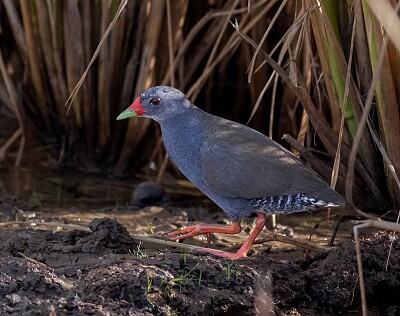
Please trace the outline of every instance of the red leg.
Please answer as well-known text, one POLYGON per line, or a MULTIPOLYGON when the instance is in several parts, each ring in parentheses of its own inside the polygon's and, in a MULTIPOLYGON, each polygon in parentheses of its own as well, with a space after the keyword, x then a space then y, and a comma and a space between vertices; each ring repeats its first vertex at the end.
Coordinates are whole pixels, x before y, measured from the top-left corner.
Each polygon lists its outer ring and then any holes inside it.
POLYGON ((169 233, 168 236, 173 240, 177 240, 186 239, 186 238, 204 234, 208 235, 210 233, 216 233, 235 234, 240 233, 241 229, 240 223, 238 222, 233 222, 231 226, 227 226, 207 225, 204 224, 187 227, 180 230, 169 233))
POLYGON ((212 249, 208 248, 201 248, 199 251, 212 254, 216 256, 227 258, 231 260, 242 258, 247 256, 247 254, 256 238, 265 226, 267 219, 265 214, 263 213, 258 213, 257 221, 256 222, 256 226, 250 234, 240 249, 235 253, 231 253, 212 249))

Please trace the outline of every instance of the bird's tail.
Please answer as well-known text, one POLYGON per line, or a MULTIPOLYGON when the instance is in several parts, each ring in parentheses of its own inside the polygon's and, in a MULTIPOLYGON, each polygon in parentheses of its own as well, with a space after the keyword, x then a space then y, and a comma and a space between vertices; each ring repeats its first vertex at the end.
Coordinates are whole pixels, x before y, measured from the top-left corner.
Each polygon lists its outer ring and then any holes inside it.
POLYGON ((346 206, 347 203, 344 197, 337 192, 330 188, 326 188, 325 190, 320 191, 314 195, 312 196, 315 200, 320 201, 321 201, 321 207, 342 207, 346 206))

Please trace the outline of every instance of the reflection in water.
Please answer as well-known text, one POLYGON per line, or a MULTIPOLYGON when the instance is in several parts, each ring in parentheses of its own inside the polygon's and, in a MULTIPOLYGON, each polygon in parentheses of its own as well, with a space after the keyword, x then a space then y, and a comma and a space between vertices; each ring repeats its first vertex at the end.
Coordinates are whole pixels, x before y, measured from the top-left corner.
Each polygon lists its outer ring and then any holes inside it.
POLYGON ((89 207, 100 207, 108 205, 126 204, 130 200, 130 196, 137 181, 113 179, 102 176, 80 174, 80 173, 48 171, 44 170, 33 170, 26 168, 9 168, 5 170, 0 170, 0 186, 2 194, 14 196, 22 199, 26 201, 32 206, 40 206, 67 207, 73 206, 82 208, 89 207))
MULTIPOLYGON (((76 172, 56 171, 45 169, 39 169, 22 167, 20 168, 14 168, 0 169, 0 195, 5 195, 19 198, 27 202, 31 208, 39 206, 47 208, 67 208, 74 207, 82 209, 90 209, 111 206, 122 205, 124 206, 131 203, 133 190, 144 181, 138 178, 132 179, 120 179, 105 175, 92 175, 76 172)), ((180 182, 165 187, 165 190, 172 195, 171 199, 174 205, 183 207, 198 203, 205 198, 201 193, 186 181, 178 181, 180 182)))

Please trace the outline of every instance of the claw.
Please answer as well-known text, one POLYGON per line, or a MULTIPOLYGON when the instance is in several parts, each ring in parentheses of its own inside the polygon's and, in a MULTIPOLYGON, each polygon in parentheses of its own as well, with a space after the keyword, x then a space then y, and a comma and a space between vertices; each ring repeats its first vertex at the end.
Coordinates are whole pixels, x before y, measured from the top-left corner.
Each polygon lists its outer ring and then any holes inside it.
POLYGON ((207 234, 204 234, 207 240, 207 243, 210 244, 211 242, 211 237, 210 233, 205 233, 207 234))

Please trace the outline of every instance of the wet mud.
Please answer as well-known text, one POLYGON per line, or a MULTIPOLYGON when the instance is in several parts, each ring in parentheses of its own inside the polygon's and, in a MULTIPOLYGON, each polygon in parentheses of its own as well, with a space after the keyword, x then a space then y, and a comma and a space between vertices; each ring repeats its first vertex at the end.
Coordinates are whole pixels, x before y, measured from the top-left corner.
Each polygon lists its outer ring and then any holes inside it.
MULTIPOLYGON (((53 212, 37 209, 33 210, 22 201, 8 197, 2 197, 0 207, 1 228, 0 233, 0 315, 358 315, 360 311, 360 296, 355 248, 350 232, 346 230, 342 231, 338 242, 332 250, 325 252, 314 252, 278 243, 256 245, 248 258, 235 261, 230 261, 209 256, 186 253, 179 249, 165 248, 149 243, 141 243, 131 237, 137 234, 163 234, 191 222, 210 221, 224 223, 224 214, 216 212, 211 214, 201 208, 190 209, 167 207, 136 209, 123 206, 95 209, 79 213, 77 209, 53 212), (85 231, 43 226, 37 223, 56 220, 62 223, 77 223, 90 229, 85 231)), ((371 230, 362 233, 362 254, 368 306, 371 315, 400 315, 400 243, 388 233, 371 230), (385 268, 390 244, 393 239, 387 272, 385 268)), ((247 236, 252 222, 244 223, 245 230, 240 237, 214 237, 211 247, 225 248, 241 241, 247 236)), ((186 243, 207 245, 203 239, 189 239, 186 243)), ((294 227, 294 238, 301 236, 301 230, 294 227)))

